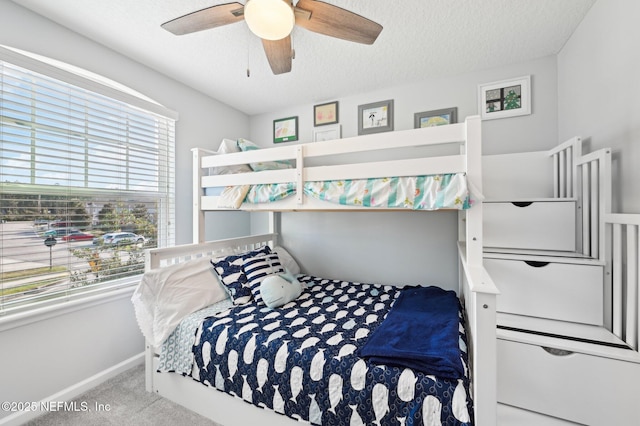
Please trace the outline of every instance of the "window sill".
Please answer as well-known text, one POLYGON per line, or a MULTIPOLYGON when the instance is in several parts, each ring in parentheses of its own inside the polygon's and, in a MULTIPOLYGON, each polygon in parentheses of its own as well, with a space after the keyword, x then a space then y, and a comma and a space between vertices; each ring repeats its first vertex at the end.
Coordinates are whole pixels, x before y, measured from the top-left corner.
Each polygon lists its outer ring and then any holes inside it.
POLYGON ((40 308, 30 309, 8 314, 4 316, 0 316, 0 332, 42 321, 58 316, 86 309, 95 306, 126 298, 130 299, 137 285, 137 281, 128 286, 105 291, 98 294, 83 297, 81 296, 68 300, 62 300, 40 308))

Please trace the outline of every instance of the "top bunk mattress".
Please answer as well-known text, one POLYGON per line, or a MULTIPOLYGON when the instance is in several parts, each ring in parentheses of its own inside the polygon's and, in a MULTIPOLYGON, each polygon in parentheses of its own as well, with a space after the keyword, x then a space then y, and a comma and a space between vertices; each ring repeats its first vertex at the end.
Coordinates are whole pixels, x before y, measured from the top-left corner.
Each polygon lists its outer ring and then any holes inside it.
MULTIPOLYGON (((427 210, 452 209, 461 210, 469 208, 472 204, 468 188, 465 173, 453 173, 422 176, 392 177, 361 179, 349 179, 325 181, 313 181, 305 182, 303 188, 304 195, 311 198, 343 206, 369 208, 427 210)), ((241 208, 244 202, 250 205, 277 202, 291 197, 297 193, 297 186, 295 182, 282 183, 246 185, 223 187, 205 188, 205 196, 218 196, 218 208, 241 208)))

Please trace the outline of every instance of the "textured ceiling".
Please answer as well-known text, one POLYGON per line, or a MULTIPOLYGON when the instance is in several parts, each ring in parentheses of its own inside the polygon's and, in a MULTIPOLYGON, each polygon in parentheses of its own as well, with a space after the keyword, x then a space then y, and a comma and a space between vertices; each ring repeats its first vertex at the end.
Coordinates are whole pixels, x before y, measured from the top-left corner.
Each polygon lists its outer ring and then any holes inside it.
POLYGON ((375 44, 370 46, 347 42, 296 28, 292 34, 295 53, 292 72, 276 76, 271 73, 259 39, 251 34, 244 22, 182 36, 175 36, 159 27, 162 23, 190 12, 225 2, 210 0, 11 0, 16 3, 196 89, 249 115, 281 109, 291 105, 323 102, 345 96, 420 80, 521 62, 558 53, 595 0, 330 0, 326 1, 359 14, 381 24, 384 28, 375 44), (247 67, 252 71, 247 78, 247 67))

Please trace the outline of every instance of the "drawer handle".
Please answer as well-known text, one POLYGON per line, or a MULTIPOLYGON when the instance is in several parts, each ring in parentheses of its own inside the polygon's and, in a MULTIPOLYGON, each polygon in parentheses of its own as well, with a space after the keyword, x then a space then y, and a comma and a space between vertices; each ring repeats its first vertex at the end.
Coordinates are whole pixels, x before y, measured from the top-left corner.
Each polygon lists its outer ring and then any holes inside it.
POLYGON ((517 207, 521 207, 521 208, 530 206, 534 202, 512 202, 513 205, 517 207))
POLYGON ((547 266, 550 262, 534 261, 524 261, 526 264, 530 266, 535 268, 539 268, 547 266))
POLYGON ((548 353, 555 356, 567 356, 573 354, 574 352, 566 350, 562 350, 560 349, 542 346, 540 347, 548 353))

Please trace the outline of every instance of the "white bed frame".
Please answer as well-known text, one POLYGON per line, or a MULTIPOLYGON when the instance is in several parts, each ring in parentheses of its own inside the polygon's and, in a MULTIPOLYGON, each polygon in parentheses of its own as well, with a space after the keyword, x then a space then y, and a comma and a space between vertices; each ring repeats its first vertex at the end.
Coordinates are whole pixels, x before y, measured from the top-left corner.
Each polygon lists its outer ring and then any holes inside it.
MULTIPOLYGON (((209 242, 204 242, 204 210, 217 210, 217 197, 204 196, 203 187, 260 183, 297 182, 297 196, 274 203, 255 205, 243 205, 242 209, 274 211, 319 210, 348 210, 352 208, 305 198, 301 189, 306 180, 348 179, 464 172, 476 195, 476 200, 472 208, 460 213, 458 238, 460 279, 459 294, 465 305, 466 313, 475 419, 477 425, 496 425, 496 297, 498 291, 482 266, 482 218, 481 123, 479 117, 469 117, 463 123, 437 127, 389 133, 383 133, 331 141, 285 146, 248 152, 222 155, 205 155, 207 151, 194 148, 194 244, 147 250, 146 271, 203 256, 211 256, 225 248, 251 249, 264 244, 277 245, 277 233, 209 242), (325 166, 305 167, 305 160, 316 157, 401 149, 406 152, 403 159, 325 166), (296 168, 292 169, 206 177, 205 171, 210 167, 287 159, 296 159, 296 168), (440 156, 424 156, 415 148, 443 144, 459 146, 459 154, 440 156)), ((158 357, 156 348, 146 344, 146 387, 149 392, 154 392, 226 426, 255 424, 268 425, 293 424, 293 419, 250 405, 241 400, 177 374, 157 373, 158 357)), ((278 219, 275 212, 271 217, 271 228, 275 232, 278 219)))

